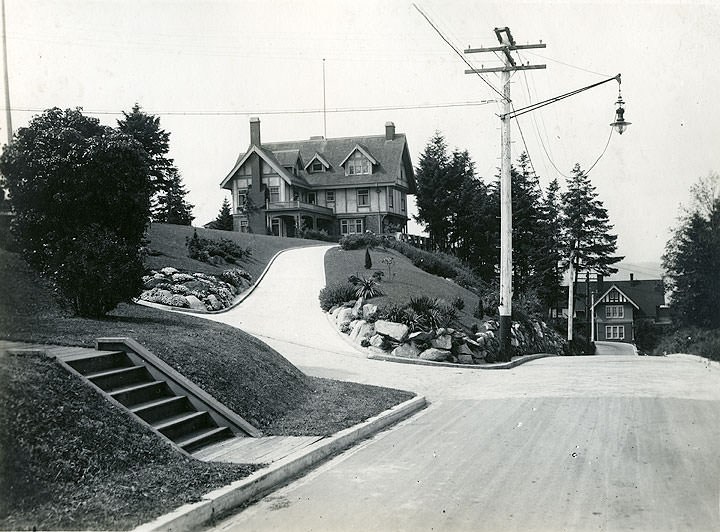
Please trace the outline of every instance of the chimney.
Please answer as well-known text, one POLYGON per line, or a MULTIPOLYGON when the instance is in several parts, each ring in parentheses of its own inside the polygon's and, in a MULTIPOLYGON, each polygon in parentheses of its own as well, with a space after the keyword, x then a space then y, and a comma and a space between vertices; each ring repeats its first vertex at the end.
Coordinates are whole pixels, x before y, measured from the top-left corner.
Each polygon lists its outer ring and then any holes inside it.
POLYGON ((259 147, 261 146, 260 131, 260 119, 257 117, 250 117, 250 138, 251 144, 259 147))
POLYGON ((385 139, 388 140, 394 140, 395 134, 395 126, 393 122, 389 121, 385 123, 385 139))

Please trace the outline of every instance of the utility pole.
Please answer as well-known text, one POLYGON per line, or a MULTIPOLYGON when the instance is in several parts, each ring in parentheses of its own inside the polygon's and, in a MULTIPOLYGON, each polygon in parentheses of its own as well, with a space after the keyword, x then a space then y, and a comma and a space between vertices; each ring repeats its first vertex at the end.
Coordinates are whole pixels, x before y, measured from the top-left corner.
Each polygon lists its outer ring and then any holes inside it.
POLYGON ((6 25, 5 6, 5 1, 1 0, 2 18, 2 37, 3 55, 4 83, 5 89, 4 93, 5 99, 6 116, 7 136, 7 143, 8 145, 12 143, 13 132, 11 114, 8 66, 6 25))
POLYGON ((464 53, 495 52, 502 52, 504 63, 502 67, 485 68, 466 70, 465 74, 477 74, 493 72, 501 72, 503 89, 503 113, 501 117, 501 153, 500 208, 501 223, 500 234, 501 243, 500 250, 500 299, 499 307, 500 323, 499 340, 501 361, 509 361, 511 357, 512 297, 512 207, 511 184, 511 137, 510 124, 513 108, 510 93, 510 73, 521 70, 544 69, 546 65, 517 65, 511 53, 516 50, 542 48, 546 47, 545 43, 517 45, 508 27, 493 29, 501 46, 484 48, 466 49, 464 53))
POLYGON ((324 138, 327 139, 327 133, 326 110, 326 88, 325 65, 325 58, 323 58, 322 62, 323 70, 322 68, 323 78, 323 121, 324 125, 323 134, 324 138))
POLYGON ((573 249, 570 254, 569 269, 568 303, 567 341, 572 341, 573 337, 573 326, 574 304, 575 267, 575 250, 573 249))

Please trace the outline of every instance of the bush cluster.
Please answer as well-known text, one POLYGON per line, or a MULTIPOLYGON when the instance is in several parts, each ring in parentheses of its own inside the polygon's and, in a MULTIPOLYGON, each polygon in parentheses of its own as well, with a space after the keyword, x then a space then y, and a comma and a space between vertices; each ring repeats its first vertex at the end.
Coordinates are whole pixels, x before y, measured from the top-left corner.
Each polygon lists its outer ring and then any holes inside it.
POLYGON ((302 229, 299 233, 298 237, 305 239, 317 240, 331 242, 338 242, 338 237, 329 235, 326 230, 311 229, 302 229))
POLYGON ((220 276, 220 279, 228 283, 237 288, 242 289, 244 285, 244 281, 249 284, 253 283, 252 282, 252 277, 247 271, 238 268, 234 268, 223 271, 220 276))
POLYGON ((344 235, 339 241, 340 247, 344 250, 349 250, 365 248, 372 248, 381 246, 385 247, 389 239, 378 236, 371 232, 366 232, 364 233, 344 235))
POLYGON ((250 247, 244 248, 236 243, 232 240, 223 238, 216 240, 203 238, 198 236, 195 230, 191 238, 186 238, 186 245, 188 249, 188 256, 193 259, 208 263, 217 264, 223 261, 232 264, 249 259, 253 253, 250 247))
POLYGON ((443 327, 449 327, 457 318, 457 309, 442 299, 420 296, 415 298, 411 298, 409 302, 402 304, 392 303, 379 310, 378 315, 379 319, 405 324, 412 331, 427 331, 443 327))
POLYGON ((720 329, 706 329, 693 327, 679 329, 661 339, 652 354, 659 355, 677 353, 682 353, 698 355, 712 360, 716 360, 720 361, 720 329))
POLYGON ((319 295, 320 305, 323 311, 329 311, 333 306, 342 304, 357 298, 357 288, 352 284, 345 282, 338 282, 327 285, 320 291, 319 295))

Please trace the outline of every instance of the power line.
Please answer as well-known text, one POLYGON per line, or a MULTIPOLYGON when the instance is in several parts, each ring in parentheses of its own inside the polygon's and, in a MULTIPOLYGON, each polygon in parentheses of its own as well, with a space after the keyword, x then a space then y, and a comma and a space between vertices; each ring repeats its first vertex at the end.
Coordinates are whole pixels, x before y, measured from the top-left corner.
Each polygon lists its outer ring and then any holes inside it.
MULTIPOLYGON (((465 57, 443 34, 423 11, 413 2, 413 6, 418 11, 438 34, 463 61, 467 66, 474 70, 475 68, 465 57)), ((478 72, 476 72, 477 76, 489 87, 504 100, 505 96, 499 91, 478 72)))
POLYGON ((590 73, 600 76, 606 77, 610 77, 610 75, 593 71, 585 68, 574 65, 546 56, 533 52, 525 52, 532 55, 558 63, 566 66, 590 73))
MULTIPOLYGON (((324 109, 252 110, 226 111, 164 111, 146 110, 151 114, 170 116, 231 116, 254 115, 313 114, 317 114, 325 112, 332 113, 365 112, 395 110, 430 109, 443 108, 468 107, 480 106, 495 103, 497 100, 476 100, 474 101, 452 102, 445 103, 389 106, 336 108, 323 110, 324 109)), ((123 111, 103 110, 82 110, 87 115, 121 115, 123 111)), ((25 112, 42 112, 46 110, 42 108, 13 108, 12 111, 25 112)))

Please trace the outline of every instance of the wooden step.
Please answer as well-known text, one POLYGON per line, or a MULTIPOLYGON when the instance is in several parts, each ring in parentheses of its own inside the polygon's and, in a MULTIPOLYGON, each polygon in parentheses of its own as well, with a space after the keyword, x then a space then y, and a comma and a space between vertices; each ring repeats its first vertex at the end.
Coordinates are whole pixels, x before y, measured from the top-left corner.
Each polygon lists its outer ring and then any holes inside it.
POLYGON ((228 427, 212 427, 187 434, 175 440, 175 443, 185 450, 191 452, 213 443, 226 439, 235 437, 232 432, 228 427))
POLYGON ((86 377, 103 390, 113 390, 120 387, 152 381, 152 377, 144 366, 132 366, 107 370, 87 374, 86 377))
POLYGON ((91 353, 86 353, 65 357, 64 361, 74 369, 84 375, 91 373, 95 373, 116 368, 132 366, 132 362, 124 351, 104 352, 95 352, 91 353))
POLYGON ((108 390, 109 395, 125 406, 130 407, 135 405, 164 397, 170 397, 173 395, 170 391, 165 381, 152 381, 150 382, 140 383, 122 387, 112 390, 108 390))
POLYGON ((172 396, 170 397, 163 397, 135 405, 130 410, 144 420, 150 423, 179 414, 185 411, 191 410, 192 408, 186 396, 172 396))
POLYGON ((170 439, 175 440, 188 434, 203 429, 218 427, 206 411, 194 411, 188 411, 163 419, 157 421, 152 424, 153 427, 170 439))

